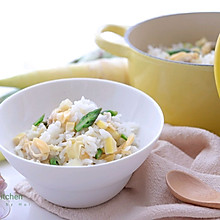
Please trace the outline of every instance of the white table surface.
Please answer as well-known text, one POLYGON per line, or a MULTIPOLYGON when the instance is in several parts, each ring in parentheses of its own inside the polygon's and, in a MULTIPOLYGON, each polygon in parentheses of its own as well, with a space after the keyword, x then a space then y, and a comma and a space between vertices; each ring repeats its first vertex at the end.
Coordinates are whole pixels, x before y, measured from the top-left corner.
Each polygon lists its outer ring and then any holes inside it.
MULTIPOLYGON (((186 0, 182 2, 174 0, 167 1, 159 0, 150 1, 144 0, 137 0, 133 1, 127 0, 113 0, 109 1, 99 0, 82 0, 76 1, 65 0, 61 1, 53 0, 42 0, 34 1, 30 0, 24 1, 23 0, 15 1, 0 1, 0 78, 2 78, 39 69, 50 68, 65 65, 74 59, 79 57, 97 48, 94 39, 95 33, 103 24, 111 24, 132 25, 145 20, 162 15, 189 12, 210 11, 218 11, 218 1, 210 0, 207 2, 186 0)), ((24 197, 20 200, 11 200, 9 205, 12 205, 10 214, 6 219, 29 219, 33 220, 46 219, 51 219, 55 220, 62 219, 39 207, 34 203, 24 197)), ((5 179, 8 185, 5 194, 14 194, 14 186, 25 178, 5 161, 0 163, 0 172, 5 179)), ((11 90, 10 88, 0 87, 0 96, 11 90)))

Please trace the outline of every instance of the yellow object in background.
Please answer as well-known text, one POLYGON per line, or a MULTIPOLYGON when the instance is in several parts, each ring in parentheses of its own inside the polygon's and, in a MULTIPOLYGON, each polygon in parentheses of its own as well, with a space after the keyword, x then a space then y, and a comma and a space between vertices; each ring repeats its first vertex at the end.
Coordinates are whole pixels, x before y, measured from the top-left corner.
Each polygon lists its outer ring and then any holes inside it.
POLYGON ((216 45, 215 49, 215 53, 214 68, 215 80, 218 93, 220 99, 220 34, 219 34, 216 45))
POLYGON ((94 60, 83 63, 73 63, 63 67, 56 68, 43 70, 39 70, 14 76, 9 78, 0 79, 0 86, 14 87, 19 88, 23 88, 39 83, 51 80, 61 79, 68 78, 95 78, 111 80, 123 83, 128 84, 127 67, 128 63, 126 58, 115 57, 113 58, 105 58, 97 60, 94 60))
POLYGON ((0 161, 5 160, 5 159, 1 152, 0 153, 0 161))
MULTIPOLYGON (((128 58, 128 77, 130 85, 143 91, 152 97, 160 106, 164 114, 165 122, 173 125, 199 127, 210 131, 220 136, 220 102, 216 86, 218 86, 219 78, 217 70, 214 78, 214 65, 204 65, 171 61, 154 57, 147 54, 147 46, 150 45, 156 46, 161 45, 171 45, 176 42, 194 42, 202 37, 206 37, 212 41, 216 41, 219 33, 219 25, 220 13, 213 13, 190 13, 165 16, 149 20, 128 28, 128 27, 116 25, 106 25, 97 33, 96 40, 97 45, 102 49, 114 55, 128 58), (116 41, 111 41, 104 37, 103 32, 110 32, 122 36, 127 44, 116 41)), ((220 52, 216 51, 217 56, 220 52)))

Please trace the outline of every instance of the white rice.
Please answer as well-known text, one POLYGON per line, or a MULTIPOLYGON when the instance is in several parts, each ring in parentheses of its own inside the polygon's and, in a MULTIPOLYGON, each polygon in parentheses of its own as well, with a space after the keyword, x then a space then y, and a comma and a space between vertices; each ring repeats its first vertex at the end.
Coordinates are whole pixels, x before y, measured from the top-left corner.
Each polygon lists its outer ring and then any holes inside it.
MULTIPOLYGON (((72 102, 68 99, 61 102, 58 108, 54 109, 47 120, 47 126, 42 121, 38 126, 32 125, 30 130, 25 131, 24 134, 15 147, 15 151, 18 156, 38 162, 49 164, 52 157, 57 159, 59 165, 70 166, 92 165, 109 162, 108 156, 112 155, 113 160, 117 160, 135 152, 138 150, 138 144, 136 139, 130 144, 117 153, 111 153, 105 152, 105 142, 107 138, 115 136, 111 132, 106 129, 100 128, 97 124, 98 121, 102 121, 113 127, 118 134, 123 134, 128 137, 134 134, 136 137, 138 130, 138 125, 132 122, 122 122, 120 113, 113 117, 109 111, 99 115, 93 124, 93 125, 83 129, 78 132, 74 130, 66 130, 67 122, 74 122, 77 124, 84 115, 98 108, 96 104, 90 100, 86 99, 83 96, 80 100, 72 102), (44 142, 48 150, 48 147, 50 152, 42 153, 38 145, 34 145, 34 139, 38 139, 44 142), (70 156, 73 151, 73 147, 76 142, 80 144, 78 156, 70 156), (98 149, 102 149, 102 157, 96 159, 95 157, 98 149)), ((122 138, 115 140, 117 144, 117 150, 123 143, 127 142, 122 138)), ((76 151, 73 155, 77 155, 76 151)))

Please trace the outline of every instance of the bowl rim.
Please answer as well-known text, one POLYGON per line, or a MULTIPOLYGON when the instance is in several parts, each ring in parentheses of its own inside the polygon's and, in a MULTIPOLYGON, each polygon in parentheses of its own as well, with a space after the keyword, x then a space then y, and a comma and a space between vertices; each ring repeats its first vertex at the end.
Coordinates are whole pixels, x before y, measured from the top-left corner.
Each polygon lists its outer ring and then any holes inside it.
POLYGON ((220 14, 219 10, 214 12, 195 12, 177 13, 171 14, 154 17, 143 21, 136 24, 128 28, 125 33, 124 38, 127 44, 134 50, 145 56, 158 60, 165 62, 173 63, 181 65, 191 66, 204 67, 209 67, 214 68, 214 64, 208 64, 194 63, 190 63, 179 61, 175 61, 157 57, 149 54, 149 53, 146 52, 135 47, 129 40, 129 36, 132 31, 144 23, 149 22, 153 20, 162 19, 167 17, 182 16, 186 16, 190 14, 220 14))
POLYGON ((91 81, 89 82, 95 81, 99 83, 102 83, 113 84, 117 86, 121 86, 127 88, 143 95, 153 103, 157 110, 160 118, 160 126, 157 132, 157 135, 146 145, 142 147, 144 148, 139 149, 135 152, 125 157, 112 161, 105 163, 98 164, 85 166, 64 166, 54 165, 52 166, 48 164, 39 163, 21 157, 12 152, 5 147, 0 144, 0 150, 2 149, 12 156, 16 158, 25 162, 44 167, 49 167, 53 169, 57 168, 62 169, 83 169, 87 168, 91 169, 95 169, 96 167, 100 167, 112 165, 121 161, 130 160, 128 159, 134 157, 139 154, 155 142, 159 137, 162 131, 164 124, 164 116, 162 111, 158 103, 151 97, 147 94, 140 90, 132 86, 110 80, 101 79, 87 78, 66 78, 68 79, 64 79, 52 80, 41 83, 36 84, 26 88, 16 93, 4 100, 0 106, 0 109, 8 102, 12 99, 13 99, 21 93, 22 93, 37 87, 41 87, 43 85, 52 84, 56 84, 60 82, 71 81, 91 81))

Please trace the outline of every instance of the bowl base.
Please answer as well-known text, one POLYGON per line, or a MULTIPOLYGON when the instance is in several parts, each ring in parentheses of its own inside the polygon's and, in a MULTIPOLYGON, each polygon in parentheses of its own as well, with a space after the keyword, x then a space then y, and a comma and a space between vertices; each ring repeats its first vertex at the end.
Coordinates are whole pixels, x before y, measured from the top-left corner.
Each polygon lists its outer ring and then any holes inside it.
POLYGON ((35 185, 34 183, 30 182, 31 185, 37 193, 50 202, 57 205, 69 208, 86 208, 99 205, 111 199, 115 196, 122 190, 129 180, 131 176, 130 174, 128 177, 124 178, 118 182, 108 186, 87 191, 79 191, 69 190, 69 191, 50 189, 52 188, 47 188, 43 186, 39 186, 38 184, 35 185))

